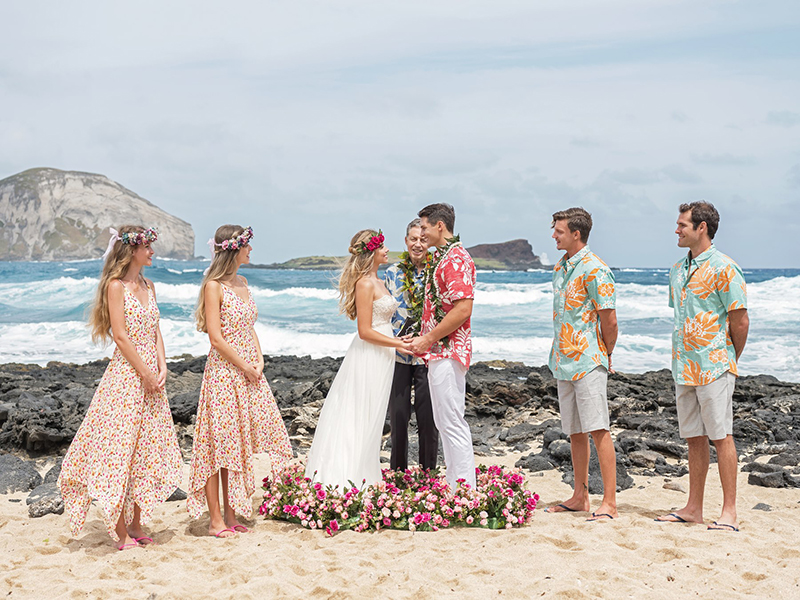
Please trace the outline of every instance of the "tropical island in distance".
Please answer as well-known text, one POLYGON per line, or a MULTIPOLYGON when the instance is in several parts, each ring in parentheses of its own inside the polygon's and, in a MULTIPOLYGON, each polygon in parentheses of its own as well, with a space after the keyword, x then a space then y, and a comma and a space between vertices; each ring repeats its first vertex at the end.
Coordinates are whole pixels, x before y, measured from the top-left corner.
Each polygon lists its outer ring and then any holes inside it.
MULTIPOLYGON (((532 246, 527 240, 518 239, 506 242, 490 244, 481 244, 467 248, 474 261, 477 268, 483 270, 510 271, 522 271, 530 269, 549 269, 553 266, 543 264, 539 256, 534 254, 532 246)), ((339 269, 348 260, 346 256, 337 257, 327 256, 309 256, 289 260, 281 263, 244 265, 250 268, 275 269, 322 270, 330 271, 339 269)), ((400 261, 400 252, 389 252, 389 264, 400 261)))
MULTIPOLYGON (((0 180, 0 261, 48 261, 96 259, 101 255, 108 242, 108 228, 126 222, 145 222, 159 229, 159 256, 190 261, 194 256, 195 233, 189 223, 161 209, 153 203, 103 175, 79 171, 66 171, 45 167, 30 169, 0 180)), ((500 243, 477 245, 467 248, 479 270, 524 271, 530 269, 548 269, 527 240, 517 239, 500 243)), ((309 256, 278 263, 249 266, 266 269, 338 270, 348 257, 309 256)), ((401 252, 390 252, 390 262, 397 262, 401 252)))

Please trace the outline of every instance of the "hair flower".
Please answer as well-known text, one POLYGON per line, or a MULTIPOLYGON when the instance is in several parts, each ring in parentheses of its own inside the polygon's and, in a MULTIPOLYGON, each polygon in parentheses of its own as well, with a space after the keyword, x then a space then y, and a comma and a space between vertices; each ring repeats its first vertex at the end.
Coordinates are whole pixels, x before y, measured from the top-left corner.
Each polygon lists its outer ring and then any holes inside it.
POLYGON ((215 252, 217 247, 223 250, 237 250, 245 247, 254 236, 254 233, 252 227, 246 227, 241 233, 234 237, 218 243, 213 238, 209 239, 208 244, 212 251, 215 252))
POLYGON ((360 249, 356 252, 359 254, 363 254, 369 252, 373 252, 382 246, 384 242, 384 236, 379 229, 377 235, 371 237, 369 241, 360 243, 360 249))

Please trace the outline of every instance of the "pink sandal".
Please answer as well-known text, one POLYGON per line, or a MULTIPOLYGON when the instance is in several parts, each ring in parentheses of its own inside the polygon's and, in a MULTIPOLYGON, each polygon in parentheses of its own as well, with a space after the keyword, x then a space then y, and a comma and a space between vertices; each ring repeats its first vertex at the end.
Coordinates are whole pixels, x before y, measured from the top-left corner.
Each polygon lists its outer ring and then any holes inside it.
POLYGON ((232 529, 236 532, 245 533, 249 532, 249 529, 245 526, 241 524, 237 524, 232 527, 232 529))
POLYGON ((130 548, 141 547, 138 543, 139 542, 135 542, 133 543, 123 544, 122 546, 118 546, 118 550, 121 551, 125 550, 130 548))
POLYGON ((213 535, 217 538, 224 539, 234 537, 237 532, 233 527, 231 528, 226 528, 221 530, 215 534, 213 535), (234 534, 234 536, 225 536, 219 535, 225 532, 230 532, 234 534))
POLYGON ((133 538, 137 543, 138 544, 143 546, 145 545, 154 544, 154 542, 152 538, 145 536, 137 538, 133 538), (146 543, 141 543, 141 542, 145 542, 146 543))

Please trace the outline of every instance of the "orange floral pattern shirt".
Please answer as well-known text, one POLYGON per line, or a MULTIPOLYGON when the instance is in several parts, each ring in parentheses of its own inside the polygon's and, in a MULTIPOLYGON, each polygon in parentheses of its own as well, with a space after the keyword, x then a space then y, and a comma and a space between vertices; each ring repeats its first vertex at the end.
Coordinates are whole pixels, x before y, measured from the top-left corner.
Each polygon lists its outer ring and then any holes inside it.
POLYGON ((554 268, 553 277, 553 289, 554 293, 553 310, 554 338, 548 365, 557 380, 578 380, 599 366, 609 369, 608 353, 602 340, 598 310, 615 309, 616 300, 614 276, 609 267, 586 246, 570 258, 564 256, 554 268))
POLYGON ((697 386, 709 384, 728 371, 738 377, 735 351, 729 332, 728 314, 732 311, 747 308, 745 279, 739 266, 731 259, 717 250, 713 244, 708 249, 692 260, 688 255, 671 268, 669 276, 669 304, 674 310, 674 323, 672 339, 672 376, 679 385, 697 386))

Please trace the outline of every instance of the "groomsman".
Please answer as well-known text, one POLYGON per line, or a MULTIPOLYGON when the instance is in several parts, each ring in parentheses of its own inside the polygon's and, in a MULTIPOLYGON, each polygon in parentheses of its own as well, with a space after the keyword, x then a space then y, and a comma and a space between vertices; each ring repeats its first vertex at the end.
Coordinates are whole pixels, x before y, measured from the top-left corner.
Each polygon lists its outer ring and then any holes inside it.
POLYGON ((549 366, 557 382, 559 404, 563 431, 569 436, 574 477, 573 496, 561 504, 547 508, 546 512, 586 512, 590 510, 588 479, 590 453, 589 434, 593 437, 599 461, 604 490, 602 503, 588 520, 593 521, 613 519, 618 516, 616 504, 616 455, 611 437, 607 399, 607 379, 618 331, 615 307, 615 281, 611 271, 604 262, 591 251, 587 244, 592 225, 591 215, 582 208, 572 208, 552 214, 552 227, 557 249, 566 252, 554 269, 553 276, 554 300, 553 304, 554 334, 549 366))
POLYGON ((465 417, 465 398, 466 374, 470 364, 472 352, 470 316, 472 312, 476 271, 471 257, 461 244, 458 237, 453 235, 455 216, 454 208, 450 204, 439 203, 427 206, 418 213, 423 240, 429 247, 436 247, 429 273, 426 277, 425 297, 421 335, 411 341, 410 348, 416 355, 423 356, 429 365, 429 381, 434 419, 441 436, 448 483, 454 490, 461 479, 474 489, 477 484, 471 432, 465 417))
POLYGON ((690 522, 703 523, 704 488, 709 467, 709 438, 715 445, 723 494, 721 517, 707 528, 713 530, 738 531, 736 504, 737 453, 732 434, 732 398, 737 375, 737 362, 745 346, 749 328, 745 282, 741 269, 734 261, 717 250, 712 241, 719 226, 719 213, 712 204, 703 201, 680 205, 677 223, 678 247, 689 249, 688 254, 671 268, 669 276, 669 304, 674 310, 674 323, 672 339, 672 371, 676 387, 676 399, 680 436, 687 439, 689 467, 689 496, 685 507, 655 520, 669 522, 690 522))
MULTIPOLYGON (((419 464, 424 469, 435 469, 437 461, 439 435, 434 422, 430 392, 428 384, 428 368, 422 358, 398 353, 395 359, 395 368, 389 403, 389 412, 391 427, 391 456, 390 465, 392 470, 406 470, 408 466, 408 425, 412 410, 411 395, 412 386, 414 391, 413 409, 416 415, 419 445, 419 464)), ((428 256, 427 244, 423 244, 419 217, 408 224, 405 239, 407 250, 401 257, 401 261, 387 268, 384 278, 386 287, 399 304, 392 321, 395 336, 420 331, 424 298, 424 277, 428 256)))

